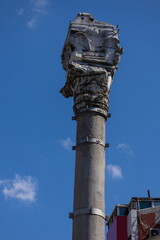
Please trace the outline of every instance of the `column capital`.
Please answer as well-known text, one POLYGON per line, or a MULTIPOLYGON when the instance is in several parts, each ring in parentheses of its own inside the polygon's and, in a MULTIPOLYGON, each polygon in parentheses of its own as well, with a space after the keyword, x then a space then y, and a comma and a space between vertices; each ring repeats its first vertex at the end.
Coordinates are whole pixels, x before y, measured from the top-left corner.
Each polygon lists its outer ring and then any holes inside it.
POLYGON ((64 46, 62 54, 62 64, 65 71, 67 72, 66 77, 66 82, 65 86, 61 89, 61 93, 66 97, 75 97, 75 102, 74 109, 76 112, 78 107, 79 101, 86 105, 85 101, 91 101, 91 105, 97 106, 99 100, 103 98, 103 101, 99 103, 99 108, 102 104, 104 109, 107 109, 107 104, 108 94, 114 73, 118 66, 119 60, 123 50, 119 45, 118 30, 117 26, 112 25, 108 23, 98 21, 93 18, 91 14, 87 13, 78 13, 78 14, 74 21, 70 23, 67 37, 64 46), (96 105, 94 102, 96 97, 96 105), (83 101, 82 101, 82 94, 83 96, 83 101), (104 98, 107 98, 105 101, 104 98), (78 95, 80 95, 77 99, 78 95))

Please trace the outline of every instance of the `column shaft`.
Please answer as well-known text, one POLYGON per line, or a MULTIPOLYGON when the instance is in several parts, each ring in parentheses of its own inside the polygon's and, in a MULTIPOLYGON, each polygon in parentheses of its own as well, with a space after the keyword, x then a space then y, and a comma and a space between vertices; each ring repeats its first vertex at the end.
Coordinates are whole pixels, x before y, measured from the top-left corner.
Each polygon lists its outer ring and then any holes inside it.
MULTIPOLYGON (((105 142, 105 118, 97 113, 91 112, 84 112, 79 115, 77 119, 77 134, 76 141, 77 139, 76 156, 75 176, 74 195, 74 211, 85 208, 85 209, 96 208, 102 210, 102 212, 105 212, 104 190, 105 176, 105 150, 104 146, 96 143, 92 143, 88 142, 79 144, 78 143, 81 139, 85 139, 85 137, 97 139, 102 140, 100 141, 105 142)), ((73 240, 104 240, 104 220, 101 216, 95 215, 85 214, 74 217, 73 222, 73 240)))

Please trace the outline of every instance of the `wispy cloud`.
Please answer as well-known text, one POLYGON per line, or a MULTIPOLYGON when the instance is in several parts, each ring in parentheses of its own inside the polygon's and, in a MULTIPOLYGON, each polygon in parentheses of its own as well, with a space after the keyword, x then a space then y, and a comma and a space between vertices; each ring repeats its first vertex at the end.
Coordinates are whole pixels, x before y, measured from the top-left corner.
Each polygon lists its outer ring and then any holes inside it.
POLYGON ((38 20, 41 15, 46 15, 47 13, 48 0, 30 0, 31 7, 30 8, 30 16, 28 21, 27 22, 27 26, 31 29, 35 28, 35 27, 37 24, 38 20))
POLYGON ((110 173, 113 179, 122 179, 123 178, 122 171, 121 167, 120 167, 117 165, 109 164, 107 167, 108 172, 110 173))
POLYGON ((0 185, 2 185, 7 184, 9 180, 0 180, 0 185))
POLYGON ((47 14, 47 12, 46 8, 48 5, 48 0, 31 0, 32 8, 31 10, 38 13, 43 14, 47 14))
POLYGON ((69 150, 70 150, 72 146, 74 143, 70 138, 69 136, 68 138, 61 140, 61 144, 64 149, 69 150))
POLYGON ((35 18, 30 19, 27 23, 27 25, 31 30, 31 28, 35 28, 37 22, 35 18))
POLYGON ((3 187, 2 192, 6 199, 8 198, 17 199, 18 199, 24 202, 32 203, 36 201, 37 183, 34 178, 33 178, 30 176, 23 176, 15 175, 15 178, 11 180, 10 179, 4 180, 0 180, 0 185, 3 187))
POLYGON ((47 8, 49 4, 49 0, 28 0, 29 4, 29 5, 27 9, 21 8, 16 9, 17 13, 19 16, 23 15, 27 17, 28 20, 27 20, 26 24, 29 29, 31 29, 35 28, 40 20, 40 17, 47 14, 47 8))
POLYGON ((24 9, 22 8, 20 8, 16 10, 18 15, 20 16, 24 14, 24 9))
POLYGON ((123 151, 125 153, 132 156, 134 155, 132 148, 127 144, 125 143, 121 143, 117 145, 117 149, 119 149, 123 151))

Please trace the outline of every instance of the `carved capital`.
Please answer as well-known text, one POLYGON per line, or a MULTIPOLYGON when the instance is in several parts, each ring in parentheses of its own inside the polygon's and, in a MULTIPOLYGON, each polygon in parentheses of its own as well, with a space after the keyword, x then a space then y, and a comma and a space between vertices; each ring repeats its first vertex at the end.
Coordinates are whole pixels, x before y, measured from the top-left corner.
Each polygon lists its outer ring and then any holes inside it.
POLYGON ((76 78, 76 83, 73 94, 74 98, 74 111, 76 115, 80 110, 80 109, 88 107, 97 107, 102 109, 106 111, 108 111, 108 89, 107 84, 108 78, 109 76, 105 73, 95 73, 97 74, 86 75, 82 75, 76 78))
POLYGON ((61 89, 61 93, 66 97, 74 97, 74 111, 77 112, 81 107, 85 105, 94 106, 100 107, 106 110, 108 109, 108 95, 110 87, 114 73, 117 68, 120 57, 122 53, 122 49, 119 45, 118 32, 117 26, 114 26, 108 23, 100 22, 94 19, 91 14, 85 13, 79 13, 74 21, 70 25, 68 33, 64 46, 62 54, 62 64, 67 73, 66 76, 66 82, 65 86, 61 89))

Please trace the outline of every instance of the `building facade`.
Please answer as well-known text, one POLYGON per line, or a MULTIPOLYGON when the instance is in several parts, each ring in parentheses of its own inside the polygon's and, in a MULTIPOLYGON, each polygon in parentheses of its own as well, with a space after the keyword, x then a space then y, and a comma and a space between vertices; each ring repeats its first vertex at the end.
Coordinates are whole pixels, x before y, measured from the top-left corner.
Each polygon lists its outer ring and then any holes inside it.
POLYGON ((107 233, 106 240, 160 240, 160 198, 132 198, 129 204, 124 204, 118 205, 117 204, 109 219, 107 223, 108 227, 108 231, 107 233))

